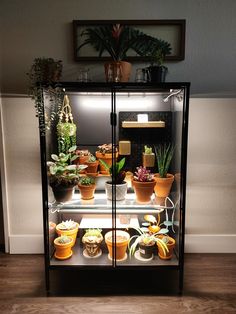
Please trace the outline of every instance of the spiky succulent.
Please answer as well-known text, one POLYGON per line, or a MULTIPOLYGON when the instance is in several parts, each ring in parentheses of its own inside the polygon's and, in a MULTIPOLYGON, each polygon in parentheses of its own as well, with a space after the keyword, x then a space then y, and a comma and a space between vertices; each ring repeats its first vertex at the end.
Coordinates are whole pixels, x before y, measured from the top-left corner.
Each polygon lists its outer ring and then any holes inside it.
POLYGON ((154 147, 157 161, 158 167, 158 171, 161 178, 165 178, 169 169, 171 161, 173 157, 175 147, 171 144, 165 144, 167 143, 154 147))
POLYGON ((141 182, 149 182, 154 180, 153 178, 153 174, 150 173, 150 170, 147 170, 146 167, 143 167, 141 166, 136 168, 137 169, 136 173, 135 171, 134 180, 141 182))
POLYGON ((71 230, 75 228, 76 227, 76 223, 75 221, 70 219, 70 220, 63 221, 59 224, 58 228, 61 230, 71 230))

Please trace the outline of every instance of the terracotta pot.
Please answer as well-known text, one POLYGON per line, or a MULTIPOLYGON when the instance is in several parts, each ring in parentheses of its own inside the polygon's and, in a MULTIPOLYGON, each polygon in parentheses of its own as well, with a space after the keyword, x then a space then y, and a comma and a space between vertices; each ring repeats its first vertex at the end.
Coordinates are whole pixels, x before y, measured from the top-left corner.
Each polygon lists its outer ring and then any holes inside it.
POLYGON ((73 187, 57 186, 53 186, 52 189, 56 202, 60 203, 64 203, 71 200, 73 198, 74 190, 74 185, 73 187))
POLYGON ((60 238, 56 238, 54 241, 54 244, 56 251, 54 255, 56 259, 63 260, 70 258, 71 257, 73 253, 71 249, 73 245, 73 239, 74 238, 70 237, 71 241, 69 243, 63 244, 59 243, 58 240, 60 238))
MULTIPOLYGON (((168 260, 172 258, 173 254, 173 250, 175 246, 175 239, 169 236, 168 235, 169 243, 166 244, 168 248, 169 252, 166 252, 166 257, 162 249, 158 244, 157 242, 158 250, 158 255, 161 259, 166 260, 168 260)), ((164 237, 163 235, 159 235, 158 238, 162 239, 164 237)))
POLYGON ((59 223, 56 227, 56 231, 59 236, 63 236, 64 235, 69 236, 73 238, 73 243, 72 245, 73 247, 76 241, 79 225, 79 224, 75 222, 75 228, 73 229, 68 229, 70 230, 64 229, 60 229, 60 225, 59 223))
POLYGON ((84 164, 88 166, 86 169, 86 173, 92 173, 90 174, 97 173, 99 163, 98 161, 92 162, 88 162, 88 161, 84 164))
MULTIPOLYGON (((107 163, 109 167, 112 165, 112 153, 107 153, 103 154, 98 151, 96 151, 96 157, 98 160, 101 159, 107 163)), ((109 174, 109 170, 108 172, 105 167, 99 162, 99 165, 101 174, 109 174)), ((115 160, 118 156, 118 151, 115 155, 115 160)))
MULTIPOLYGON (((126 232, 121 230, 116 230, 116 259, 117 261, 125 259, 125 255, 126 253, 127 247, 130 237, 129 233, 126 232)), ((109 231, 109 232, 105 234, 105 241, 107 245, 109 253, 109 257, 112 258, 113 258, 112 246, 114 245, 113 239, 112 236, 112 231, 109 231)))
POLYGON ((154 189, 156 196, 161 198, 165 198, 169 196, 173 181, 174 181, 174 177, 173 175, 168 173, 166 178, 160 178, 160 176, 159 174, 155 174, 154 177, 156 184, 154 189))
POLYGON ((151 201, 151 197, 153 193, 154 188, 156 183, 154 180, 149 182, 141 182, 133 180, 132 181, 132 185, 136 194, 136 198, 137 202, 142 203, 148 203, 151 201))
POLYGON ((96 185, 94 184, 88 185, 84 185, 78 184, 78 188, 79 188, 81 194, 81 198, 84 200, 88 200, 94 198, 94 194, 96 187, 96 185))
POLYGON ((132 66, 131 63, 124 61, 115 62, 117 61, 110 61, 112 62, 107 62, 104 64, 106 80, 108 82, 128 82, 130 77, 131 71, 132 66))
MULTIPOLYGON (((125 182, 121 184, 117 184, 115 185, 116 193, 116 201, 119 201, 124 200, 127 192, 127 182, 123 181, 125 182)), ((108 200, 112 200, 112 184, 108 182, 105 183, 105 187, 107 198, 108 200)))
POLYGON ((89 156, 79 156, 78 160, 77 158, 79 164, 81 165, 85 165, 87 162, 89 158, 89 156))

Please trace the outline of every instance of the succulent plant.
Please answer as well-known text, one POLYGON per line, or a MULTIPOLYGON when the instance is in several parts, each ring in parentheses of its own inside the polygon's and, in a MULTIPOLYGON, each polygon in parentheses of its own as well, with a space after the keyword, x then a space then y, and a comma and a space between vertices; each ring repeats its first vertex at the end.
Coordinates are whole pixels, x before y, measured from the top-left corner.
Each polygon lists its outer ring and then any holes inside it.
POLYGON ((145 154, 152 154, 153 152, 152 151, 152 147, 150 147, 146 145, 145 144, 144 149, 145 154))
POLYGON ((83 176, 85 177, 81 177, 78 184, 87 186, 95 184, 95 182, 94 178, 87 176, 83 176))
POLYGON ((173 157, 175 147, 171 144, 163 144, 156 147, 154 147, 157 161, 158 167, 158 171, 161 178, 165 178, 167 174, 168 170, 170 166, 171 161, 173 157))
POLYGON ((94 155, 90 154, 89 157, 88 162, 91 163, 95 162, 96 161, 96 157, 94 155))
POLYGON ((75 221, 70 219, 70 220, 63 221, 58 225, 60 226, 58 226, 60 230, 71 230, 75 228, 76 227, 76 223, 75 221))
POLYGON ((84 237, 101 237, 102 235, 102 229, 95 228, 93 229, 87 229, 84 235, 84 237))
POLYGON ((77 158, 76 153, 75 155, 76 146, 74 146, 69 149, 68 154, 60 153, 59 155, 53 154, 52 153, 51 157, 53 161, 48 161, 47 164, 49 168, 49 179, 50 185, 55 187, 60 185, 67 186, 74 186, 78 183, 79 177, 79 172, 87 167, 87 166, 83 165, 79 165, 79 166, 70 164, 77 158))
POLYGON ((71 242, 72 240, 72 238, 67 236, 61 236, 57 238, 57 242, 61 244, 66 244, 71 242))
POLYGON ((143 167, 141 166, 136 168, 137 169, 136 173, 135 171, 134 180, 141 182, 149 182, 154 180, 153 176, 154 175, 150 173, 150 170, 147 170, 146 167, 143 167))
POLYGON ((78 158, 79 155, 80 157, 84 156, 88 156, 90 154, 88 150, 76 150, 76 154, 78 158))

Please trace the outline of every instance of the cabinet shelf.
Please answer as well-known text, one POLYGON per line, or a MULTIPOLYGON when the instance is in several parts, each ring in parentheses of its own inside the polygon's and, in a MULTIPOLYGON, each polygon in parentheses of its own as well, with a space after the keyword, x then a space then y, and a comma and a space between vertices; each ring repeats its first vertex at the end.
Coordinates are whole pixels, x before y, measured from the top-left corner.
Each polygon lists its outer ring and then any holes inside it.
POLYGON ((129 121, 123 121, 122 124, 122 128, 165 128, 165 122, 163 121, 151 121, 147 122, 129 121))

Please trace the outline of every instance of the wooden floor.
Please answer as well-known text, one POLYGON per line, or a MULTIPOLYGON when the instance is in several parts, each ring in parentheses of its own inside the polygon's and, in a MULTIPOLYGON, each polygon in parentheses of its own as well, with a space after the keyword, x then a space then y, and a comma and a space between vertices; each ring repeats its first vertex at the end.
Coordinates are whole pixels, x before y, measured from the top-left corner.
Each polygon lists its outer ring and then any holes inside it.
MULTIPOLYGON (((79 314, 93 313, 112 314, 130 313, 141 314, 172 313, 176 314, 181 313, 218 313, 223 314, 232 313, 236 313, 236 254, 190 254, 186 255, 185 279, 185 287, 183 296, 149 296, 145 295, 103 296, 47 297, 44 288, 44 281, 43 256, 37 255, 7 255, 0 252, 0 314, 30 313, 51 314, 55 313, 59 314, 63 313, 70 314, 74 313, 79 314)), ((91 280, 91 287, 94 285, 91 280)))

